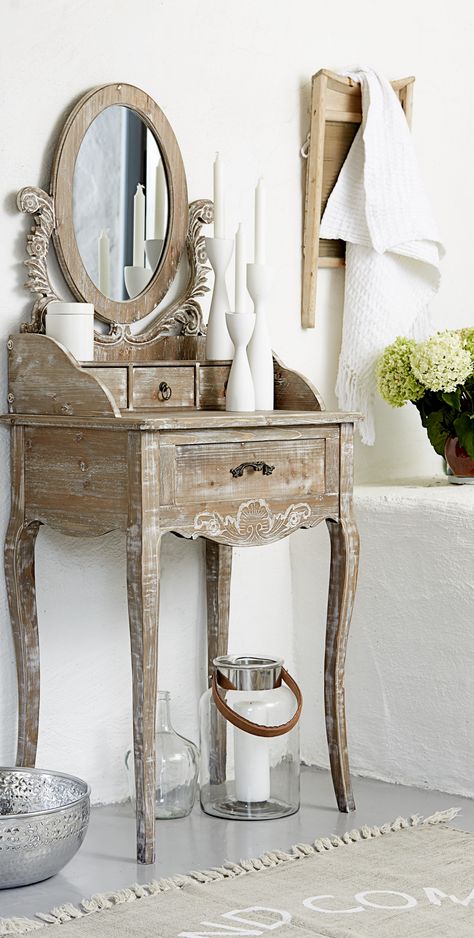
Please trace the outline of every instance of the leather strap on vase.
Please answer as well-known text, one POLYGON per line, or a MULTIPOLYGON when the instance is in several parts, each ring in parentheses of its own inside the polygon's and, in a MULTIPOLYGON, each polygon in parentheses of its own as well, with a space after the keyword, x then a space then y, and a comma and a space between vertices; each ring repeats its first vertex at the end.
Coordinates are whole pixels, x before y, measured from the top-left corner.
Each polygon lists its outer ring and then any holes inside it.
POLYGON ((296 712, 287 723, 274 726, 265 726, 251 722, 230 708, 219 691, 219 686, 226 690, 236 690, 235 686, 221 673, 217 679, 216 671, 213 672, 211 684, 213 699, 218 710, 225 719, 237 728, 252 735, 268 738, 280 736, 290 732, 298 723, 302 709, 302 693, 296 682, 286 670, 281 668, 281 680, 285 683, 295 696, 297 704, 296 712))

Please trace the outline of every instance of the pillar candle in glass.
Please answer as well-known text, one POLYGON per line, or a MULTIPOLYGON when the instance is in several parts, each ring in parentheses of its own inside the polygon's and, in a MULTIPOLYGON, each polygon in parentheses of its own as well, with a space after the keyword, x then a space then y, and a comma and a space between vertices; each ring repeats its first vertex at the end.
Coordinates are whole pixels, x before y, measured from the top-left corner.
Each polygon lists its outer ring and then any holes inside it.
MULTIPOLYGON (((201 806, 206 813, 218 817, 252 820, 260 820, 288 816, 299 809, 299 774, 300 768, 298 724, 302 703, 301 691, 292 677, 284 670, 281 658, 250 656, 224 656, 214 659, 211 686, 200 699, 201 749, 201 806)), ((246 316, 234 314, 234 321, 241 322, 246 316)))
MULTIPOLYGON (((268 740, 260 737, 251 735, 239 729, 234 730, 234 754, 235 792, 237 800, 241 802, 252 803, 266 802, 270 797, 270 756, 268 740)), ((262 725, 266 723, 268 706, 263 702, 250 700, 243 702, 234 702, 233 708, 235 712, 254 723, 262 725)))

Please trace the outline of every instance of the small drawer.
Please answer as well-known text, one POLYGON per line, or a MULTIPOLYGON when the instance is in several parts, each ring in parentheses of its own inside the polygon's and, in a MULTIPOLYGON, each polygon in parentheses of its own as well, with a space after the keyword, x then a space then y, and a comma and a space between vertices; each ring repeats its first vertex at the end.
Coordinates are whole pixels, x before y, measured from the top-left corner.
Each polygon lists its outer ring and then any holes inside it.
POLYGON ((133 382, 133 405, 134 409, 172 407, 193 407, 195 403, 195 371, 193 366, 160 367, 139 367, 134 369, 133 382))
POLYGON ((126 409, 128 404, 127 397, 127 369, 118 367, 99 367, 97 368, 87 368, 87 370, 102 382, 111 393, 119 409, 126 409))
POLYGON ((213 365, 201 364, 199 371, 200 401, 200 408, 210 410, 225 410, 225 402, 226 388, 230 370, 230 365, 213 365))
POLYGON ((326 438, 313 438, 309 439, 271 441, 267 440, 236 443, 184 445, 175 447, 175 504, 198 503, 208 505, 221 501, 243 500, 252 497, 268 497, 287 500, 310 498, 320 498, 334 489, 335 480, 326 476, 326 438))

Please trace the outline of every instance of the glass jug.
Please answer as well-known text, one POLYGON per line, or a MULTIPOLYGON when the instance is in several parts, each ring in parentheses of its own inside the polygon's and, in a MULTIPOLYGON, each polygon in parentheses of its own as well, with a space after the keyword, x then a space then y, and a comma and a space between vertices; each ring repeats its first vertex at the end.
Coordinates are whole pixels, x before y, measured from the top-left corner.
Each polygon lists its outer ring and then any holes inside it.
MULTIPOLYGON (((191 812, 196 797, 199 768, 199 751, 195 744, 175 732, 171 724, 170 713, 170 692, 162 691, 158 693, 156 727, 156 772, 155 795, 155 819, 167 819, 185 817, 191 812)), ((128 771, 130 792, 133 805, 135 801, 135 783, 133 749, 128 749, 125 758, 125 764, 128 771)))

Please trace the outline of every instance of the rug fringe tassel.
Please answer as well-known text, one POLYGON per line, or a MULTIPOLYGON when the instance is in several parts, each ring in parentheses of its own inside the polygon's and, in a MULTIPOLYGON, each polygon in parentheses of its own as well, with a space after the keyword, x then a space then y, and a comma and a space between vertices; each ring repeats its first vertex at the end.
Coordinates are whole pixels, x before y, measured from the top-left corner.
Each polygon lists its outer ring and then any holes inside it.
POLYGON ((419 815, 413 815, 409 818, 398 817, 393 822, 377 827, 364 826, 346 833, 317 839, 311 844, 295 844, 289 853, 278 850, 266 853, 258 858, 243 860, 238 863, 225 862, 224 866, 200 871, 193 871, 186 875, 179 875, 142 885, 136 884, 113 893, 109 893, 82 900, 78 908, 69 903, 53 909, 48 913, 36 913, 36 919, 19 917, 8 919, 0 919, 0 936, 18 935, 38 930, 50 925, 60 925, 91 914, 174 889, 180 889, 192 883, 209 884, 216 881, 233 878, 277 866, 283 863, 295 861, 316 853, 322 853, 340 847, 418 826, 431 826, 449 822, 458 816, 461 808, 452 808, 424 818, 419 815))

